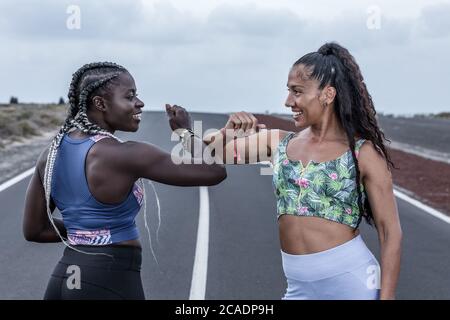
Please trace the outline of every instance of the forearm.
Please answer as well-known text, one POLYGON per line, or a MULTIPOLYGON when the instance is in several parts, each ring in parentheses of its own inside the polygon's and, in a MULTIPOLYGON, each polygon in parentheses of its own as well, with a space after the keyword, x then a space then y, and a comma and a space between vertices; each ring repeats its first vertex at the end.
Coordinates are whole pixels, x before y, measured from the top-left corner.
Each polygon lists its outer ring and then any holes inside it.
POLYGON ((396 289, 400 270, 401 250, 401 233, 385 231, 380 233, 381 263, 381 286, 380 299, 384 300, 387 299, 395 299, 396 289))
MULTIPOLYGON (((47 226, 34 237, 30 240, 30 241, 42 243, 51 243, 60 242, 62 241, 50 221, 49 221, 47 226)), ((66 239, 67 237, 67 231, 64 226, 63 222, 61 219, 53 218, 54 223, 62 237, 66 239)))
POLYGON ((227 136, 225 129, 223 128, 207 135, 203 138, 203 142, 208 145, 214 158, 216 163, 235 164, 238 157, 236 150, 236 145, 235 143, 236 137, 231 134, 227 136))
POLYGON ((270 153, 268 145, 268 140, 272 138, 278 139, 275 136, 276 132, 272 132, 273 138, 260 132, 248 135, 238 136, 234 130, 227 130, 226 132, 224 128, 205 136, 204 141, 215 151, 216 161, 222 158, 224 164, 247 164, 270 160, 270 153))
POLYGON ((223 160, 220 153, 216 154, 214 145, 208 144, 199 137, 191 133, 181 132, 181 140, 183 147, 183 152, 182 163, 187 164, 193 164, 202 171, 201 175, 194 171, 191 171, 194 175, 197 184, 202 177, 205 179, 202 185, 214 185, 219 183, 225 179, 227 175, 223 160))
POLYGON ((210 164, 221 164, 225 163, 225 156, 223 151, 225 147, 225 136, 222 129, 207 135, 203 139, 195 135, 192 135, 183 139, 182 138, 183 148, 194 161, 195 164, 199 164, 203 163, 210 164))

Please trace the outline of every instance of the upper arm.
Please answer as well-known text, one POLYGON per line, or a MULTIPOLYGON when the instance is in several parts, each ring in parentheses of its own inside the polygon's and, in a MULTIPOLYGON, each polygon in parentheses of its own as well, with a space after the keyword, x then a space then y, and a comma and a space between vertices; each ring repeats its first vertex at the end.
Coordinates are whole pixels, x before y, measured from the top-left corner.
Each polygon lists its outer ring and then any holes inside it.
MULTIPOLYGON (((45 193, 42 181, 43 181, 43 176, 46 160, 46 150, 40 156, 37 162, 34 172, 30 181, 26 192, 23 222, 23 231, 24 235, 27 239, 31 239, 49 226, 49 222, 48 217, 45 197, 45 193)), ((53 212, 56 206, 50 198, 50 211, 53 212)))
POLYGON ((134 179, 142 178, 146 178, 166 184, 180 186, 192 186, 213 185, 222 181, 226 176, 226 171, 222 166, 215 164, 189 164, 183 163, 179 157, 163 150, 154 145, 141 142, 129 141, 115 146, 114 151, 110 147, 110 152, 107 152, 103 155, 115 161, 106 161, 113 165, 114 169, 129 175, 131 174, 134 179))
POLYGON ((278 129, 272 129, 270 130, 262 130, 254 134, 241 138, 237 138, 235 143, 234 141, 227 142, 225 149, 227 155, 232 155, 237 160, 236 164, 250 164, 265 161, 272 161, 273 154, 281 140, 288 132, 278 129))
POLYGON ((358 156, 359 166, 363 182, 368 198, 374 216, 374 220, 377 228, 396 228, 401 231, 400 224, 395 197, 393 191, 393 187, 392 176, 385 158, 376 150, 372 142, 366 141, 361 148, 358 156))

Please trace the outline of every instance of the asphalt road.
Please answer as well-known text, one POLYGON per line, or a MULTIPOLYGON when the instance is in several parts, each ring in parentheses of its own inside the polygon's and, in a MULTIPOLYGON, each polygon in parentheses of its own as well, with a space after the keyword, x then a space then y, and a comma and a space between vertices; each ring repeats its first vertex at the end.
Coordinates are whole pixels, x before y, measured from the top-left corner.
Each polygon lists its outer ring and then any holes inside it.
POLYGON ((395 118, 391 117, 379 116, 379 123, 387 137, 397 142, 420 147, 425 149, 438 151, 446 154, 450 154, 450 126, 450 120, 446 119, 422 118, 405 118, 399 117, 395 118))
MULTIPOLYGON (((205 299, 278 299, 283 295, 286 285, 282 271, 276 219, 275 203, 270 176, 260 174, 260 165, 247 166, 227 166, 228 178, 220 185, 208 188, 209 198, 209 245, 205 299)), ((147 299, 188 299, 190 294, 199 216, 199 187, 181 188, 155 183, 161 206, 161 226, 157 243, 156 234, 156 200, 151 188, 147 185, 148 218, 154 247, 158 263, 152 258, 141 213, 137 218, 143 247, 143 259, 142 278, 147 299)), ((27 178, 0 193, 0 299, 42 299, 48 279, 64 248, 62 244, 38 244, 25 241, 21 232, 24 197, 30 178, 27 178)), ((404 235, 401 275, 398 288, 398 299, 450 299, 450 279, 449 275, 450 257, 450 225, 399 199, 398 204, 404 235)), ((138 133, 119 135, 126 139, 145 141, 156 144, 169 152, 175 142, 170 142, 170 131, 163 113, 145 113, 138 133)), ((203 129, 221 127, 227 118, 222 115, 205 115, 193 113, 193 120, 203 120, 203 129)), ((379 259, 379 249, 376 231, 362 223, 361 232, 370 248, 379 259)))

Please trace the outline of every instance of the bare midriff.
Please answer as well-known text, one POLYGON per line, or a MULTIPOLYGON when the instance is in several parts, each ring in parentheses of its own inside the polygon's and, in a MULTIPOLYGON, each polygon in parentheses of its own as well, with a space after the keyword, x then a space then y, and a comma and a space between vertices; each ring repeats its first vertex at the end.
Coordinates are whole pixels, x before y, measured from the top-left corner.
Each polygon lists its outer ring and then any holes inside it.
POLYGON ((280 243, 282 251, 286 253, 299 255, 316 253, 330 249, 351 240, 359 235, 359 231, 346 225, 322 218, 318 217, 302 216, 295 216, 291 214, 283 214, 278 218, 279 226, 280 243))

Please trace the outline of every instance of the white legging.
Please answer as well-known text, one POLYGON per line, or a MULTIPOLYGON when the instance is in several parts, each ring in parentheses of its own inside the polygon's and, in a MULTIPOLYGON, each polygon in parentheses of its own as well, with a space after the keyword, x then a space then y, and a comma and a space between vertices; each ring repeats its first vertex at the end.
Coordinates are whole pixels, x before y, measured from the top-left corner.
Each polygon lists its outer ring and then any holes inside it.
POLYGON ((317 253, 301 255, 293 255, 281 251, 284 272, 287 279, 288 286, 285 295, 282 299, 292 299, 301 300, 305 299, 322 300, 343 300, 347 299, 356 300, 374 300, 379 299, 380 267, 378 262, 374 256, 367 247, 359 234, 357 237, 339 246, 317 253))

